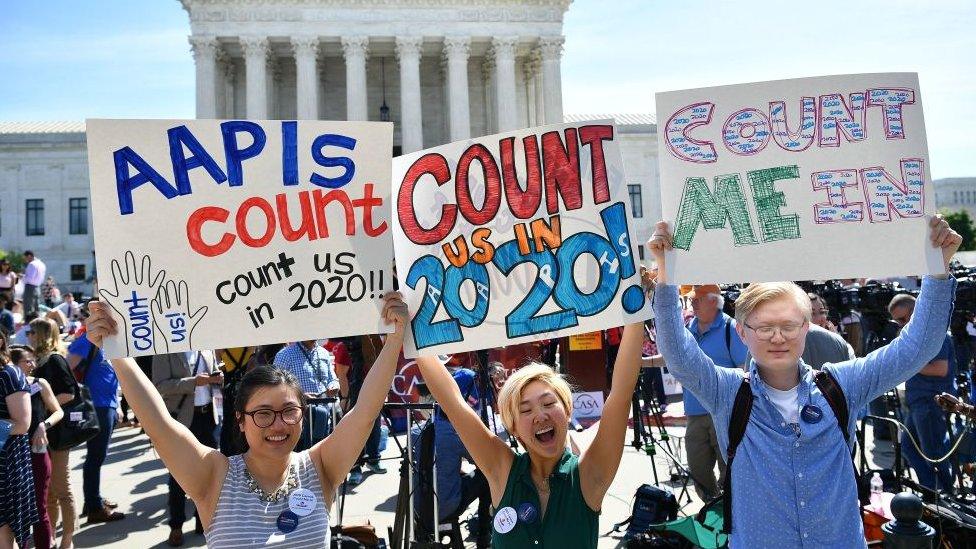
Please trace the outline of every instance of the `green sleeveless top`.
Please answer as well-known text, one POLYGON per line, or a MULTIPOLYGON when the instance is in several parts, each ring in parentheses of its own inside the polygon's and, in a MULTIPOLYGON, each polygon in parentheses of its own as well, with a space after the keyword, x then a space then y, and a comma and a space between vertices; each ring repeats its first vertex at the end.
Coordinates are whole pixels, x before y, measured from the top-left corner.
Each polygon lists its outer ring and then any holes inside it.
POLYGON ((509 474, 504 494, 496 511, 493 526, 492 547, 496 549, 549 547, 556 548, 597 548, 599 513, 590 509, 585 501, 581 490, 578 458, 566 450, 549 478, 550 493, 545 517, 542 517, 537 489, 532 481, 529 455, 525 453, 516 456, 509 474), (507 530, 506 534, 499 530, 507 530))

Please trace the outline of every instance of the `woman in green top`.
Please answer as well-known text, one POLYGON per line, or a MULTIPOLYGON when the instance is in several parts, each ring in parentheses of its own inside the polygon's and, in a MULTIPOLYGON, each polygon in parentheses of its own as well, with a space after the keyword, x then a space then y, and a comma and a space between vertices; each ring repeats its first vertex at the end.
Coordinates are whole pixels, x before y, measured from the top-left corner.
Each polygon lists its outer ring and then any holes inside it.
POLYGON ((566 437, 572 409, 571 390, 566 381, 545 364, 530 364, 512 374, 498 393, 498 409, 505 427, 525 448, 525 454, 517 454, 483 424, 475 411, 468 405, 450 374, 435 357, 420 357, 417 362, 427 386, 450 420, 477 466, 487 478, 495 511, 492 545, 497 549, 534 547, 593 548, 597 547, 598 517, 604 496, 615 476, 622 454, 632 396, 639 370, 643 328, 640 322, 625 327, 615 364, 611 391, 606 400, 598 431, 592 443, 579 458, 567 451, 566 437))

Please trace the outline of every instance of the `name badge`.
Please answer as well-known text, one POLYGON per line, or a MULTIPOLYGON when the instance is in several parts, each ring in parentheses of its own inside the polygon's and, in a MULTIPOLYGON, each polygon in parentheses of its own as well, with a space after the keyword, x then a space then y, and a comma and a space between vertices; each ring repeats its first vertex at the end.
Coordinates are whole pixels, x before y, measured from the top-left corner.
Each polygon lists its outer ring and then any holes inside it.
POLYGON ((497 532, 501 534, 505 534, 511 531, 515 528, 518 519, 518 515, 515 509, 509 506, 499 509, 494 518, 494 527, 497 532))
POLYGON ((304 488, 300 488, 293 491, 289 496, 288 504, 290 511, 301 517, 309 516, 315 509, 317 502, 314 493, 310 490, 304 488))

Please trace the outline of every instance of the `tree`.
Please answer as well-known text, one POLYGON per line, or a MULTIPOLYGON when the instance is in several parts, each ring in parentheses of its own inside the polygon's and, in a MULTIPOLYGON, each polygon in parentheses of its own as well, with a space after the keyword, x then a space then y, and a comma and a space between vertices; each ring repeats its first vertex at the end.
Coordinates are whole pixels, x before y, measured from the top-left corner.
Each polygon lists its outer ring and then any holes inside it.
POLYGON ((959 249, 961 251, 967 251, 976 250, 976 227, 972 218, 966 210, 950 211, 943 209, 941 213, 952 229, 959 233, 962 237, 962 243, 959 249))
POLYGON ((0 259, 5 259, 10 262, 12 270, 15 272, 22 273, 25 267, 25 264, 22 252, 15 250, 8 251, 0 248, 0 259))

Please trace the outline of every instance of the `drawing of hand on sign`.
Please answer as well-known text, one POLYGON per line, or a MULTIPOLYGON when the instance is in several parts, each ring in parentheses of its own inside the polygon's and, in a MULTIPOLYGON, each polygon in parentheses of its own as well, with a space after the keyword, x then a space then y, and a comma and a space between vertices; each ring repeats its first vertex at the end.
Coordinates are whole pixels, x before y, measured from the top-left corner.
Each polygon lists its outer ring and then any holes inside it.
POLYGON ((100 295, 112 308, 121 329, 115 337, 105 339, 102 346, 108 358, 152 354, 155 349, 150 304, 161 286, 166 272, 160 269, 154 276, 150 258, 144 255, 138 267, 134 254, 129 250, 124 256, 124 267, 116 258, 111 261, 113 291, 104 287, 99 290, 100 295))
POLYGON ((158 341, 157 350, 168 353, 188 351, 192 348, 191 340, 192 332, 207 313, 208 307, 204 306, 191 313, 187 282, 170 280, 160 288, 156 297, 151 304, 158 341))

